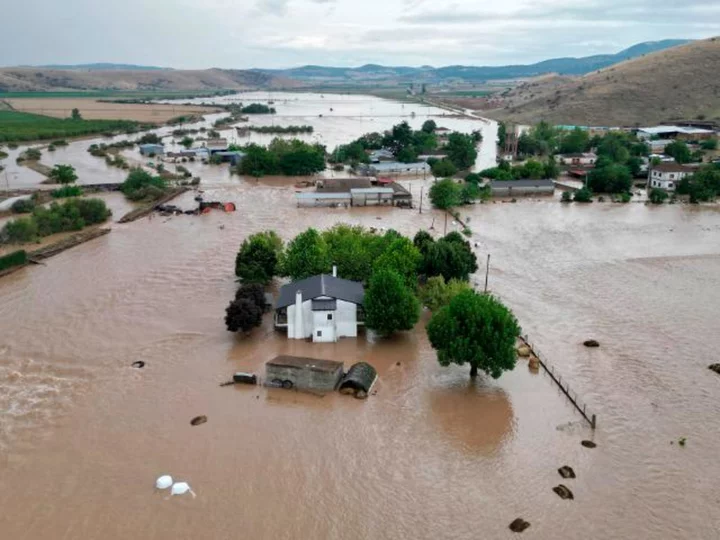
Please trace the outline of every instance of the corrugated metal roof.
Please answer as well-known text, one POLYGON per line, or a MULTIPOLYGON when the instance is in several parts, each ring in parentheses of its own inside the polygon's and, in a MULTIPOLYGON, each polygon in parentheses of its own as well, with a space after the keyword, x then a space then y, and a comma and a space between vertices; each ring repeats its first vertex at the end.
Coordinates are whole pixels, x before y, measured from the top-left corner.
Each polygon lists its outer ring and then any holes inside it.
POLYGON ((534 180, 530 179, 524 180, 516 180, 504 181, 494 180, 490 182, 491 189, 501 188, 514 188, 512 187, 520 188, 535 187, 539 188, 544 187, 554 187, 554 183, 553 180, 547 179, 534 180))
POLYGON ((391 188, 377 187, 372 188, 354 188, 350 190, 351 194, 393 194, 394 190, 391 188))

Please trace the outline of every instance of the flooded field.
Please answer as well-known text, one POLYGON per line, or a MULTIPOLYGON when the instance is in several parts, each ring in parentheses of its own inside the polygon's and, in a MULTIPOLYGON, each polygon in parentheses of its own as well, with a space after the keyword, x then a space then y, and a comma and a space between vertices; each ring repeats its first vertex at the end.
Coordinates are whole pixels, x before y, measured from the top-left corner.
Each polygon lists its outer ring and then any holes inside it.
MULTIPOLYGON (((0 280, 0 537, 14 540, 103 538, 108 540, 201 538, 428 539, 513 538, 506 526, 519 515, 531 523, 527 538, 675 539, 718 538, 717 442, 720 438, 720 378, 707 369, 720 345, 716 330, 720 307, 720 211, 714 207, 619 205, 562 205, 553 200, 478 205, 461 211, 469 217, 480 262, 492 254, 489 287, 513 308, 524 330, 599 418, 594 434, 545 375, 530 373, 524 360, 498 380, 469 381, 467 368, 440 368, 424 334, 427 313, 415 331, 384 341, 346 339, 328 346, 289 341, 272 330, 269 319, 248 338, 224 330, 224 309, 235 290, 234 259, 240 242, 252 232, 272 228, 287 239, 310 226, 324 228, 339 222, 391 228, 409 235, 432 226, 441 234, 444 218, 425 204, 422 212, 391 208, 297 209, 292 186, 281 180, 247 181, 237 176, 208 186, 209 198, 236 202, 238 212, 148 219, 114 227, 111 234, 58 255, 45 266, 26 268, 0 280), (239 369, 263 373, 263 363, 280 353, 373 364, 380 374, 377 394, 362 402, 336 394, 319 397, 289 391, 217 386, 239 369), (168 497, 152 488, 161 473, 189 482, 198 498, 168 497), (576 500, 564 502, 551 491, 560 482, 572 488, 576 500), (563 482, 556 470, 567 464, 579 477, 563 482), (189 421, 196 415, 207 415, 208 423, 193 428, 189 421), (599 339, 600 349, 585 349, 582 340, 599 339), (581 439, 594 439, 597 449, 582 448, 581 439), (136 359, 147 362, 143 370, 129 367, 136 359)), ((110 193, 108 202, 118 213, 126 202, 110 193)), ((411 181, 414 195, 431 183, 411 181)), ((190 192, 175 202, 192 207, 190 192)), ((474 283, 485 279, 482 264, 474 283)))

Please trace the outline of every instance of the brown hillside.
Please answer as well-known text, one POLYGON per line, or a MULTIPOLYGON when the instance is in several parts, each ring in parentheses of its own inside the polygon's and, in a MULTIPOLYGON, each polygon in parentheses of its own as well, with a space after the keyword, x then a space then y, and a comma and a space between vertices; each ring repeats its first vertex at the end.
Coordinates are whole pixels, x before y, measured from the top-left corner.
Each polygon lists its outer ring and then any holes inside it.
POLYGON ((255 88, 282 87, 293 87, 295 82, 252 71, 215 69, 201 70, 103 71, 81 71, 55 70, 39 68, 2 68, 0 72, 0 91, 10 92, 15 91, 106 90, 199 90, 232 89, 242 90, 255 88))
POLYGON ((680 46, 627 61, 581 77, 545 77, 522 84, 504 96, 504 107, 483 112, 493 118, 529 123, 545 120, 557 124, 595 125, 599 126, 649 124, 685 119, 704 119, 720 121, 720 37, 680 46))

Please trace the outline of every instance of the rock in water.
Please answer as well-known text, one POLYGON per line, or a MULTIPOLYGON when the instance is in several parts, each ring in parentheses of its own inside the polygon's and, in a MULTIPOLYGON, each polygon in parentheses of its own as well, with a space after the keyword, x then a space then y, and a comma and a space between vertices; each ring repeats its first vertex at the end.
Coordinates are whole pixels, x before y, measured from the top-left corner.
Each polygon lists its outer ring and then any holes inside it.
POLYGON ((593 339, 589 340, 587 340, 583 343, 585 347, 588 347, 595 348, 600 346, 599 342, 593 339))
POLYGON ((571 478, 572 479, 576 478, 576 474, 572 468, 566 465, 558 469, 559 474, 565 479, 571 478))
POLYGON ((567 486, 561 484, 553 488, 553 491, 564 500, 573 500, 574 496, 567 486))
POLYGON ((520 357, 528 358, 531 354, 531 349, 527 345, 523 345, 517 348, 517 355, 520 357))
POLYGON ((530 527, 530 523, 521 518, 516 518, 509 526, 510 530, 517 533, 521 533, 529 527, 530 527))
POLYGON ((582 442, 581 440, 581 445, 587 448, 594 448, 598 445, 592 441, 588 440, 583 440, 582 442))
POLYGON ((707 367, 711 370, 718 374, 720 374, 720 363, 716 363, 709 366, 707 367))

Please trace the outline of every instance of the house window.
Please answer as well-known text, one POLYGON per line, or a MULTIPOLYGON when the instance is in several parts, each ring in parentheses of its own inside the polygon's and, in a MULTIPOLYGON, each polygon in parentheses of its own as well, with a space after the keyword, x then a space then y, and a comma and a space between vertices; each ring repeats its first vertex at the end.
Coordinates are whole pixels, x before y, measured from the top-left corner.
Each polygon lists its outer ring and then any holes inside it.
POLYGON ((333 319, 333 318, 332 314, 328 314, 327 316, 327 320, 329 321, 333 319))
POLYGON ((317 332, 317 337, 322 337, 322 332, 323 331, 319 330, 317 332))
POLYGON ((674 186, 673 182, 669 182, 668 184, 668 188, 673 188, 674 186))
POLYGON ((674 174, 670 174, 670 178, 673 179, 674 179, 675 175, 674 174))

